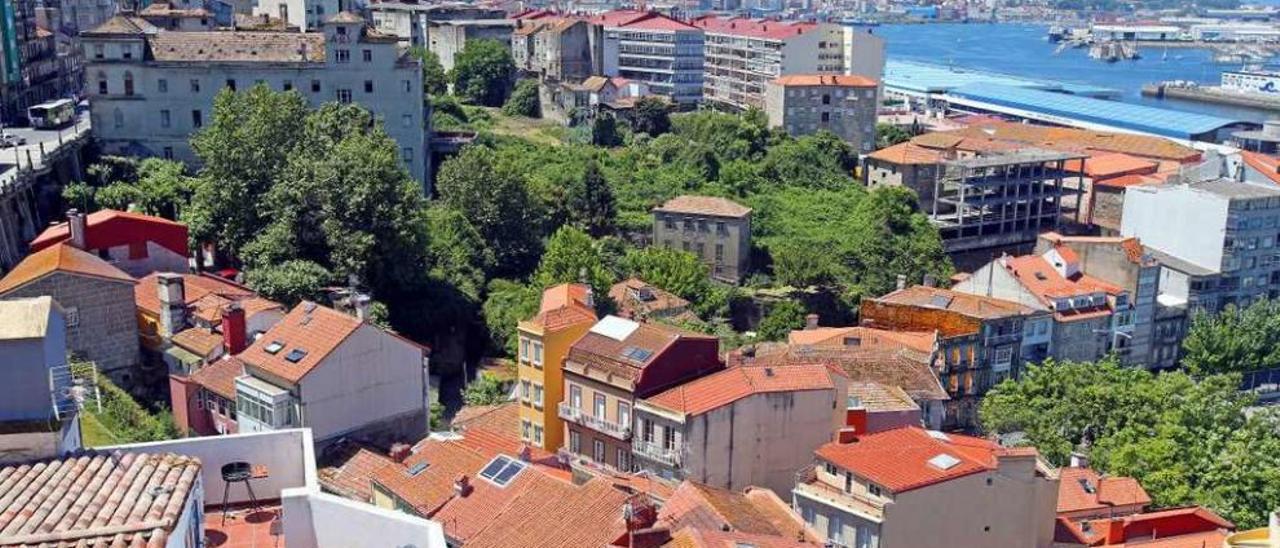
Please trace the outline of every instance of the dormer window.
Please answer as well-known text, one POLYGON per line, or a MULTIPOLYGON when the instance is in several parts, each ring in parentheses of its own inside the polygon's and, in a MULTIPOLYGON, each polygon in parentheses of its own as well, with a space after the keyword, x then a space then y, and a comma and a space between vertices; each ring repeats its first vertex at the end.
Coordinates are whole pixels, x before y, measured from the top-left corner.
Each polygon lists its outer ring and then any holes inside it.
POLYGON ((347 34, 347 27, 343 26, 337 26, 336 29, 336 34, 340 36, 346 36, 347 34))

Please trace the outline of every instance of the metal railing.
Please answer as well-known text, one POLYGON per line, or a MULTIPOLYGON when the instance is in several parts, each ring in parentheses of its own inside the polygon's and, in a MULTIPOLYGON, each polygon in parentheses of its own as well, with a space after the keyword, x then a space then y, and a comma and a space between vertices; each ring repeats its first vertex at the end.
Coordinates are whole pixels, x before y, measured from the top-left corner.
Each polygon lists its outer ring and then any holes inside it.
POLYGON ((630 425, 625 425, 584 413, 578 408, 563 402, 558 405, 558 414, 562 419, 577 423, 591 429, 621 440, 627 440, 631 435, 630 425))
POLYGON ((681 452, 676 448, 668 449, 656 443, 640 441, 633 441, 632 448, 634 454, 669 466, 678 467, 682 464, 681 452))

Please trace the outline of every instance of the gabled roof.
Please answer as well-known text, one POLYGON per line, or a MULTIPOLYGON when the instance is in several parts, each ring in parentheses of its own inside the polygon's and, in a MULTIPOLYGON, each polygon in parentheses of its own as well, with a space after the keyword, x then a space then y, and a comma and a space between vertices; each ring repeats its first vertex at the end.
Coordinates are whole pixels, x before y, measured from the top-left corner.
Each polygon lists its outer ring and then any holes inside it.
POLYGON ((767 489, 751 487, 740 493, 685 480, 663 504, 658 516, 658 525, 666 527, 673 532, 688 528, 706 531, 743 533, 790 541, 808 541, 816 544, 820 539, 776 494, 767 489))
POLYGON ((592 306, 591 290, 588 285, 576 284, 562 284, 544 289, 537 316, 529 320, 531 326, 540 330, 555 331, 579 324, 596 322, 597 318, 592 306))
POLYGON ((655 31, 681 31, 698 30, 692 25, 656 12, 651 12, 631 10, 615 10, 599 14, 591 18, 590 22, 606 28, 620 28, 655 31))
MULTIPOLYGON (((618 315, 626 318, 639 319, 651 314, 659 315, 671 311, 686 311, 690 304, 688 301, 674 294, 633 277, 613 285, 609 291, 609 296, 618 306, 618 315)), ((691 319, 697 319, 690 313, 691 319)))
POLYGON ((518 402, 510 401, 499 404, 479 406, 468 405, 459 410, 450 423, 451 428, 456 431, 465 431, 474 428, 502 432, 518 432, 520 427, 519 410, 518 402))
MULTIPOLYGON (((1057 299, 1101 293, 1113 296, 1126 292, 1123 288, 1081 272, 1076 273, 1070 277, 1065 277, 1042 256, 1029 255, 1003 258, 997 263, 1012 275, 1023 287, 1048 308, 1057 299)), ((1088 313, 1105 314, 1110 313, 1106 306, 1098 306, 1082 313, 1074 311, 1056 311, 1055 314, 1061 319, 1082 319, 1096 315, 1088 313)))
POLYGON ((817 347, 794 345, 771 344, 767 345, 756 345, 751 356, 746 356, 742 349, 729 354, 729 366, 751 366, 756 367, 807 364, 821 364, 835 369, 854 382, 873 382, 888 386, 900 387, 914 399, 939 401, 949 399, 930 363, 929 356, 902 349, 851 347, 817 347))
POLYGON ((324 460, 317 470, 317 478, 324 489, 348 498, 369 503, 373 503, 372 478, 383 467, 397 465, 395 461, 377 449, 343 438, 334 445, 326 449, 323 455, 324 460))
POLYGON ((1057 510, 1058 514, 1094 510, 1102 510, 1115 507, 1136 505, 1145 506, 1152 502, 1147 493, 1136 479, 1122 476, 1112 477, 1101 475, 1093 469, 1077 467, 1064 467, 1059 470, 1060 483, 1058 495, 1057 510))
POLYGON ((834 390, 836 386, 831 377, 833 369, 817 364, 800 365, 729 368, 680 385, 645 399, 645 403, 688 415, 696 415, 708 412, 756 394, 821 390, 834 390))
POLYGON ((781 41, 792 37, 799 36, 818 28, 818 24, 810 22, 786 21, 779 21, 764 19, 754 19, 709 15, 692 19, 691 24, 711 34, 719 34, 781 41))
POLYGON ((1006 450, 988 440, 955 434, 943 434, 912 426, 908 426, 860 436, 853 442, 844 444, 833 442, 824 445, 817 450, 816 455, 826 461, 886 488, 893 493, 899 493, 948 481, 965 476, 997 469, 997 456, 1007 454, 1006 450), (939 464, 952 464, 944 468, 939 464), (939 455, 947 456, 938 460, 939 455))
POLYGON ((298 305, 279 322, 238 355, 244 362, 294 383, 299 381, 318 365, 364 323, 357 318, 305 300, 298 305), (266 347, 277 342, 282 347, 274 353, 268 352, 266 347), (294 362, 289 360, 290 355, 297 356, 295 352, 306 353, 294 362))
POLYGON ((132 277, 98 257, 66 244, 57 244, 27 256, 0 280, 0 294, 6 293, 54 273, 63 273, 114 282, 133 284, 137 282, 132 277))
POLYGON ((603 76, 595 75, 587 78, 581 83, 581 87, 589 91, 598 92, 604 89, 606 85, 610 84, 610 78, 603 76))
POLYGON ((234 402, 236 397, 235 379, 244 374, 244 363, 236 357, 226 357, 211 362, 195 371, 191 376, 191 381, 216 394, 234 402))
POLYGON ((81 546, 166 546, 168 537, 175 529, 201 472, 201 463, 197 458, 167 453, 156 454, 91 452, 86 454, 18 464, 0 466, 0 500, 6 504, 0 509, 0 546, 76 547, 81 546))
POLYGON ((96 27, 80 34, 91 37, 96 36, 124 35, 139 36, 158 31, 159 29, 141 17, 134 16, 121 13, 118 13, 96 27))
MULTIPOLYGON (((115 210, 101 210, 85 215, 86 230, 85 234, 86 248, 92 250, 126 245, 144 242, 153 242, 182 256, 188 256, 188 228, 183 224, 159 217, 115 210)), ((48 227, 30 243, 31 250, 36 251, 71 238, 67 221, 48 227)))
POLYGON ((590 367, 601 368, 620 378, 634 380, 638 378, 643 370, 659 358, 670 347, 682 339, 703 340, 716 340, 715 336, 710 336, 656 323, 639 323, 612 315, 600 320, 570 347, 568 360, 590 367))
POLYGON ((752 209, 725 198, 706 196, 682 195, 669 200, 653 210, 663 212, 728 217, 742 217, 748 215, 752 209))
POLYGON ((833 86, 863 88, 874 88, 878 86, 879 82, 873 78, 859 75, 817 74, 791 74, 775 78, 772 83, 786 87, 802 87, 833 86))
POLYGON ((1190 506, 1109 518, 1073 521, 1065 517, 1058 517, 1055 524, 1055 542, 1090 546, 1160 548, 1198 548, 1222 546, 1228 534, 1236 526, 1208 509, 1198 506, 1190 506))
POLYGON ((14 340, 43 338, 48 331, 50 314, 56 305, 51 297, 47 295, 33 298, 0 300, 0 340, 14 340))
MULTIPOLYGON (((204 273, 196 274, 184 273, 180 275, 183 281, 185 305, 193 310, 194 316, 216 325, 221 322, 221 310, 224 305, 237 302, 242 304, 247 319, 257 312, 270 309, 283 309, 282 305, 259 297, 253 290, 224 278, 204 273)), ((152 273, 140 279, 135 287, 135 303, 140 310, 157 317, 161 312, 161 305, 158 292, 158 279, 162 273, 152 273)))
POLYGON ((1275 184, 1280 185, 1280 158, 1249 151, 1241 151, 1242 158, 1247 167, 1252 169, 1275 184))
POLYGON ((995 319, 1030 314, 1036 312, 1032 308, 1010 301, 944 289, 917 285, 895 291, 877 299, 873 299, 874 302, 931 308, 945 310, 977 319, 995 319))
POLYGON ((860 326, 850 326, 846 327, 819 327, 812 329, 793 330, 788 335, 788 344, 833 347, 862 347, 905 348, 926 354, 933 352, 936 345, 937 333, 930 331, 901 331, 860 326))
MULTIPOLYGON (((1124 153, 1105 153, 1092 156, 1084 161, 1082 167, 1078 170, 1094 179, 1104 179, 1133 174, 1147 174, 1154 173, 1158 167, 1157 162, 1132 156, 1124 153)), ((1074 162, 1078 166, 1079 162, 1074 162)))
POLYGON ((171 342, 175 345, 191 352, 206 359, 224 344, 224 340, 221 334, 208 328, 200 327, 192 327, 179 332, 173 335, 171 342))
POLYGON ((868 158, 899 165, 924 165, 940 163, 945 157, 939 152, 909 141, 878 150, 870 154, 868 158))
POLYGON ((872 413, 889 412, 902 412, 917 411, 921 409, 901 387, 873 382, 851 382, 847 388, 848 396, 856 397, 861 407, 872 413))

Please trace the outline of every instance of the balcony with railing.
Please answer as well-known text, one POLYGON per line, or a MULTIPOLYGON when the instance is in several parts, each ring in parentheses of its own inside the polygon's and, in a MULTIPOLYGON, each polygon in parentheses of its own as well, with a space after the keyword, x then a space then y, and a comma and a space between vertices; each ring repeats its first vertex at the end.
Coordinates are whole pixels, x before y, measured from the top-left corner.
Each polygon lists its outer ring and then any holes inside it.
POLYGON ((558 407, 558 414, 562 419, 579 424, 585 427, 621 440, 627 440, 631 435, 631 429, 629 424, 625 425, 604 418, 598 417, 582 412, 582 410, 567 403, 561 402, 558 407))
POLYGON ((884 502, 851 493, 846 493, 835 487, 826 484, 817 479, 815 474, 811 472, 807 474, 802 474, 793 491, 796 496, 805 498, 861 517, 876 523, 882 523, 884 518, 884 502))
POLYGON ((637 456, 669 466, 674 467, 680 467, 682 463, 681 451, 678 447, 666 448, 657 443, 641 441, 633 441, 632 448, 632 452, 637 456))

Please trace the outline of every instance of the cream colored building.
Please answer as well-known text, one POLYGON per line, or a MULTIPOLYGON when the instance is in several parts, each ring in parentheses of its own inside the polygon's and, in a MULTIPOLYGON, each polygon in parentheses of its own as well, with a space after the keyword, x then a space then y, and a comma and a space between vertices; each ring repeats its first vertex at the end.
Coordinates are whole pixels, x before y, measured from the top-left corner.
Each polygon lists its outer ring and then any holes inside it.
POLYGON ((862 436, 842 429, 838 440, 816 450, 818 463, 793 491, 793 506, 803 519, 834 545, 885 548, 940 546, 1050 548, 1053 544, 1059 481, 1057 471, 1042 461, 1033 448, 1003 448, 987 440, 911 427, 905 427, 862 436))
POLYGON ((570 348, 596 321, 590 287, 582 284, 563 284, 549 288, 543 292, 539 314, 518 324, 517 371, 518 377, 517 390, 522 440, 551 452, 558 450, 564 442, 564 425, 557 410, 564 393, 563 364, 570 348))

